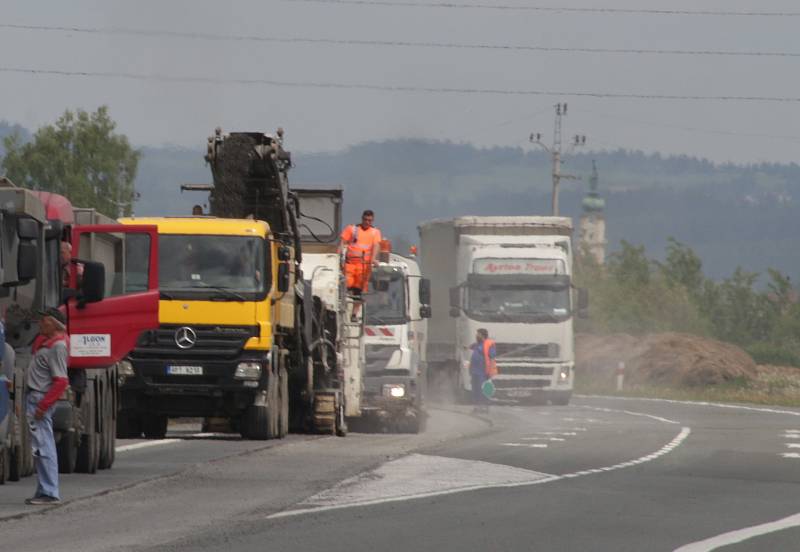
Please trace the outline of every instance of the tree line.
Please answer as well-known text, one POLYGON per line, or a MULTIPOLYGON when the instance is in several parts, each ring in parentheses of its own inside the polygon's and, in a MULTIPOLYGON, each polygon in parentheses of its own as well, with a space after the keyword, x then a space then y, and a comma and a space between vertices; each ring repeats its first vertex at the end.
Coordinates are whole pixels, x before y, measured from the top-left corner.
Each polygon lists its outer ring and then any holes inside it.
POLYGON ((742 346, 758 363, 800 366, 800 304, 797 291, 789 277, 774 269, 767 269, 765 286, 756 285, 761 275, 738 268, 729 277, 716 281, 704 276, 701 258, 687 245, 670 237, 663 262, 649 258, 644 248, 622 240, 619 251, 610 254, 604 267, 584 252, 576 257, 576 282, 589 290, 592 303, 590 320, 579 321, 579 331, 604 334, 620 332, 634 334, 673 331, 710 337, 742 346))

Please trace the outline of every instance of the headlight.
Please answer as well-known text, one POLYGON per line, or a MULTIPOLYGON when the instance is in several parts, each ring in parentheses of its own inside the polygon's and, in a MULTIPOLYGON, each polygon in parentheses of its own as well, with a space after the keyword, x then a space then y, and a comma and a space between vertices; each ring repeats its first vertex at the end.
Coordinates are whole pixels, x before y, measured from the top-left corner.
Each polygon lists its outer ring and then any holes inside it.
POLYGON ((567 365, 567 367, 563 367, 560 369, 558 379, 560 383, 566 382, 569 378, 570 373, 570 369, 567 365))
POLYGON ((131 362, 126 360, 122 360, 119 364, 118 372, 119 376, 126 377, 134 377, 135 373, 133 366, 131 362))
POLYGON ((402 384, 387 384, 389 385, 384 385, 382 389, 384 397, 391 398, 403 398, 406 393, 405 386, 402 384))
POLYGON ((262 368, 260 363, 256 362, 242 362, 237 365, 234 376, 235 379, 248 380, 260 380, 262 368))

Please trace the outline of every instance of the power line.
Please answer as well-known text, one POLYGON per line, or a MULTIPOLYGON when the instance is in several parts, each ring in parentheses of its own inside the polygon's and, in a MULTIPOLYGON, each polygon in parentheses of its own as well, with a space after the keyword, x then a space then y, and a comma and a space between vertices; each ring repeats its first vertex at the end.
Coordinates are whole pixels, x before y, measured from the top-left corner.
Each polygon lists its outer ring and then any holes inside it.
POLYGON ((121 72, 75 71, 11 67, 0 67, 0 73, 93 78, 104 78, 181 83, 230 84, 250 86, 264 86, 317 89, 361 90, 385 92, 479 95, 568 97, 587 97, 601 99, 627 99, 650 100, 749 102, 774 103, 800 103, 800 97, 794 96, 729 95, 702 95, 629 93, 613 92, 520 89, 505 89, 454 87, 442 87, 407 85, 386 85, 369 83, 313 81, 289 81, 269 79, 253 79, 208 77, 204 76, 182 76, 121 72))
POLYGON ((774 11, 757 11, 705 10, 657 9, 590 7, 585 8, 569 7, 537 6, 524 5, 451 2, 439 2, 425 3, 413 1, 397 0, 283 0, 284 2, 385 7, 402 7, 448 9, 463 9, 540 12, 563 14, 635 15, 678 16, 772 17, 795 17, 800 16, 800 12, 774 11))
POLYGON ((172 38, 198 40, 242 42, 287 43, 300 43, 345 46, 374 46, 415 48, 517 51, 563 53, 614 54, 653 55, 710 56, 749 57, 800 57, 800 52, 688 49, 611 48, 593 47, 563 47, 511 44, 466 43, 425 41, 320 38, 306 37, 278 37, 251 35, 241 35, 128 28, 118 27, 102 28, 94 27, 30 25, 2 23, 0 29, 4 29, 93 34, 172 38))

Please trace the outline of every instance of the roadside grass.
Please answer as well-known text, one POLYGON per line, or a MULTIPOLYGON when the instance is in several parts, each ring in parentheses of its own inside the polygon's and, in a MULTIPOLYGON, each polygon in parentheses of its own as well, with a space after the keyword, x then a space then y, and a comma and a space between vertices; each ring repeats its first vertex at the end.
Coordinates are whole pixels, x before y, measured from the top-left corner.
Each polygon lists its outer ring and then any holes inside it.
POLYGON ((732 381, 717 385, 701 387, 672 387, 653 384, 635 384, 625 385, 622 391, 617 391, 615 380, 610 381, 593 378, 584 374, 575 374, 575 393, 642 398, 658 398, 676 400, 733 403, 746 403, 777 406, 800 407, 800 369, 769 366, 759 366, 758 376, 754 379, 738 378, 732 381))

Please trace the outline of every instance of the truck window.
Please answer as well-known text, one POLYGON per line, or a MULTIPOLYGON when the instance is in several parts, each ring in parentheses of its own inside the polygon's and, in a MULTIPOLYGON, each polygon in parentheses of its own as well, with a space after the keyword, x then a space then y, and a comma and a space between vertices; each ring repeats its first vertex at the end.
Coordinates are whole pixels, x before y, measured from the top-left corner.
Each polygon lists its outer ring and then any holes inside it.
POLYGON ((159 289, 176 298, 226 300, 258 299, 264 297, 269 289, 271 282, 267 251, 268 242, 260 237, 221 235, 160 234, 159 239, 159 289))
POLYGON ((377 268, 371 275, 369 292, 365 295, 366 323, 370 325, 379 325, 402 324, 406 322, 406 299, 405 280, 402 272, 398 269, 382 270, 377 268))
POLYGON ((124 295, 148 290, 148 284, 150 237, 147 233, 93 233, 91 234, 82 234, 78 257, 84 259, 101 262, 105 268, 105 297, 124 295))

